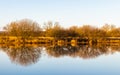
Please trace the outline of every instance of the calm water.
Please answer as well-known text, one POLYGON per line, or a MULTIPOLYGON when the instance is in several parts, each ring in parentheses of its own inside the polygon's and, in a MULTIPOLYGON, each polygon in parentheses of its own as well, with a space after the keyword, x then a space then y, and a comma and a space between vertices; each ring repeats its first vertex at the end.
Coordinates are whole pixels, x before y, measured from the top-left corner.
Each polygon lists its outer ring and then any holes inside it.
POLYGON ((57 45, 45 46, 27 47, 29 46, 24 47, 8 46, 2 46, 0 50, 0 60, 1 58, 0 65, 0 75, 120 75, 120 47, 119 45, 115 45, 113 44, 112 46, 106 45, 96 45, 92 46, 86 45, 78 45, 74 46, 68 45, 64 45, 59 46, 57 45))

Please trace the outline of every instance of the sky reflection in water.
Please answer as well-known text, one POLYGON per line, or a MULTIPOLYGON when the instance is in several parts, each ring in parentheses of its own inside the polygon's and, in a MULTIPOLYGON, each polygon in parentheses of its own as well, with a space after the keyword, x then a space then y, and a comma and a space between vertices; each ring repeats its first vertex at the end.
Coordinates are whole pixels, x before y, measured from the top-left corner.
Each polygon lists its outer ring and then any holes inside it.
POLYGON ((85 45, 75 45, 77 46, 65 45, 60 46, 58 45, 53 45, 55 46, 41 47, 5 47, 1 47, 0 52, 0 57, 1 61, 0 66, 0 75, 41 75, 67 75, 65 74, 74 75, 81 75, 79 74, 86 75, 119 75, 120 73, 119 71, 120 67, 120 61, 119 59, 120 55, 119 50, 120 52, 120 46, 115 46, 97 45, 93 46, 85 45))

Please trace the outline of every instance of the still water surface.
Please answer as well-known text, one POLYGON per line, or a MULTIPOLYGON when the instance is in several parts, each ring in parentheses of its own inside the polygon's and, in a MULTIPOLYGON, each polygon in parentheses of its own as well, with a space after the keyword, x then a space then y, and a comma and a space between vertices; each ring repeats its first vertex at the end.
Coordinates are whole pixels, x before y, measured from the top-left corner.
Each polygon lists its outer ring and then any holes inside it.
POLYGON ((27 47, 9 47, 11 46, 5 47, 1 47, 0 52, 0 60, 1 58, 0 65, 0 75, 120 75, 120 46, 112 45, 113 46, 99 45, 92 46, 86 45, 78 45, 74 46, 68 45, 60 45, 62 46, 55 45, 51 45, 53 46, 49 46, 27 47))

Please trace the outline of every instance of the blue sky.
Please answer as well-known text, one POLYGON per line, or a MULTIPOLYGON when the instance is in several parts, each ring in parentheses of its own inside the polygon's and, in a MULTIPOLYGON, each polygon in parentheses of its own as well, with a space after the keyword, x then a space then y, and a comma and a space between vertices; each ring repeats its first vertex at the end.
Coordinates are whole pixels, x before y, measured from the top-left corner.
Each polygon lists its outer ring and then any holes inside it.
POLYGON ((55 21, 60 22, 61 25, 65 27, 69 27, 73 25, 81 26, 84 24, 89 24, 98 27, 102 26, 106 23, 111 24, 113 24, 117 26, 120 26, 120 0, 0 0, 0 28, 4 27, 4 26, 12 21, 20 20, 26 18, 34 20, 32 21, 37 21, 38 23, 42 25, 45 22, 50 21, 57 22, 55 21))

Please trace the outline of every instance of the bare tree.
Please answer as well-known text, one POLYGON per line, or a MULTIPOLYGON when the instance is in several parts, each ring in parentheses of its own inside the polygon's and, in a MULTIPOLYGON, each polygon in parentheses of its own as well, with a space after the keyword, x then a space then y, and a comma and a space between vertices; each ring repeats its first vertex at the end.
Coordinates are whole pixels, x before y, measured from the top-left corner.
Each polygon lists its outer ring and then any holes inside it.
POLYGON ((24 20, 16 21, 12 22, 5 27, 5 29, 9 34, 9 35, 18 37, 22 37, 21 38, 25 43, 25 39, 29 38, 29 37, 34 35, 36 31, 37 32, 40 32, 41 30, 41 29, 38 23, 28 19, 22 19, 24 20))

